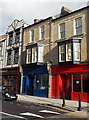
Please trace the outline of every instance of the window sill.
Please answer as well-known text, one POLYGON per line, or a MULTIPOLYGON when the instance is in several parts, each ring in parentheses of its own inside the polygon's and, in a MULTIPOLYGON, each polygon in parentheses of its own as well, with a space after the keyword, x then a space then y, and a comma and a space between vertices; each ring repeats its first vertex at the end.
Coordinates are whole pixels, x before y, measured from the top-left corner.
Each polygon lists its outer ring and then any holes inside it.
POLYGON ((64 37, 66 38, 62 38, 55 40, 57 41, 62 40, 66 40, 68 38, 64 37))
POLYGON ((73 37, 82 36, 86 35, 83 33, 79 33, 81 34, 77 34, 70 37, 73 37))

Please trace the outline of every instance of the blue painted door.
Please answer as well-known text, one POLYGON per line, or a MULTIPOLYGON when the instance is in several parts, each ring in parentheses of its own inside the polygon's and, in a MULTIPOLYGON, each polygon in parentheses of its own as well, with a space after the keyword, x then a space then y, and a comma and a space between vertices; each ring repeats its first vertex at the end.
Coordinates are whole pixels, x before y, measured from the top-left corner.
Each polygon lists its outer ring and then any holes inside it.
POLYGON ((34 90, 33 85, 33 76, 31 75, 25 75, 25 77, 23 77, 23 79, 22 92, 23 94, 32 95, 33 95, 33 88, 34 90))

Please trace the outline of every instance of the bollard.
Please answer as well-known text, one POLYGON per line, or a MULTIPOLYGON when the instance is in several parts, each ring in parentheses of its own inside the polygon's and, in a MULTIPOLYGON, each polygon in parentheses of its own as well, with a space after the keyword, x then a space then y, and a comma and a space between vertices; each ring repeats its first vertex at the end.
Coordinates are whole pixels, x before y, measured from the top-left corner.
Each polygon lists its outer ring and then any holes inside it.
POLYGON ((65 105, 65 93, 63 93, 63 102, 62 107, 66 106, 65 105))
POLYGON ((81 111, 81 96, 82 95, 78 94, 78 111, 81 111))

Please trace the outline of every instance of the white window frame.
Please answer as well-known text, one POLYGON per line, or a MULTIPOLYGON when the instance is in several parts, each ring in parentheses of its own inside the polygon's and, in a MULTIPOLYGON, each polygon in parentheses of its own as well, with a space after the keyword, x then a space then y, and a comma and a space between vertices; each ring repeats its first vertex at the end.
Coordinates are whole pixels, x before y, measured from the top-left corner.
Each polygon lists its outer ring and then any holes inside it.
POLYGON ((38 46, 38 62, 43 62, 44 60, 44 47, 42 46, 38 46))
POLYGON ((75 35, 81 34, 83 30, 82 23, 82 17, 78 17, 77 19, 76 17, 74 24, 75 29, 74 32, 75 30, 75 35), (80 25, 76 25, 76 22, 78 22, 78 20, 81 20, 81 24, 80 25), (81 28, 81 32, 78 32, 77 34, 77 29, 78 29, 81 28))
POLYGON ((80 61, 80 43, 73 43, 73 47, 74 49, 73 54, 75 62, 76 61, 80 61))
POLYGON ((34 30, 33 28, 30 32, 30 42, 34 42, 34 30))
POLYGON ((37 62, 37 47, 33 47, 32 50, 32 63, 37 62))
POLYGON ((72 43, 67 43, 66 46, 66 61, 71 61, 72 59, 72 43))
POLYGON ((32 55, 31 48, 28 48, 27 51, 27 63, 31 63, 32 62, 31 55, 32 57, 31 53, 32 55))
POLYGON ((40 27, 40 38, 41 40, 44 39, 45 31, 45 29, 44 25, 40 27))
POLYGON ((59 45, 59 62, 65 62, 65 44, 61 45, 59 45), (64 55, 64 60, 62 60, 62 56, 64 55))
POLYGON ((59 38, 62 39, 66 37, 66 28, 65 23, 61 23, 59 26, 59 38), (62 27, 61 29, 62 25, 64 25, 64 29, 62 30, 61 31, 62 27), (62 38, 62 34, 64 33, 64 36, 62 38))

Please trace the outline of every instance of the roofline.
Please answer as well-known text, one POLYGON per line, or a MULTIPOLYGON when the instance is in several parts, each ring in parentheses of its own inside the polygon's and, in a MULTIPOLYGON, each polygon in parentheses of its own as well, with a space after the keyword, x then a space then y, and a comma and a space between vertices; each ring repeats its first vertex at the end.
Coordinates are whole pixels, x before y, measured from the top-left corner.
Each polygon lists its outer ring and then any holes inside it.
POLYGON ((42 22, 43 22, 47 20, 52 19, 52 17, 48 17, 48 18, 42 20, 36 23, 34 23, 24 28, 25 29, 33 26, 41 23, 42 22))
POLYGON ((89 8, 89 6, 85 6, 87 7, 84 7, 80 9, 79 9, 67 14, 68 15, 61 16, 57 18, 52 20, 52 22, 62 18, 75 13, 83 10, 89 8))

